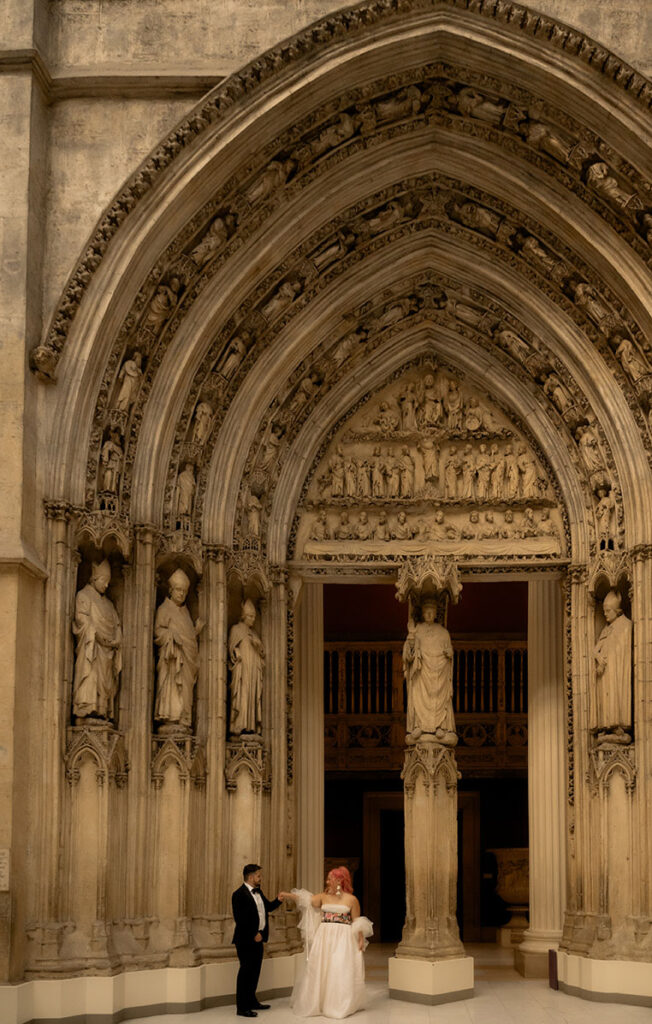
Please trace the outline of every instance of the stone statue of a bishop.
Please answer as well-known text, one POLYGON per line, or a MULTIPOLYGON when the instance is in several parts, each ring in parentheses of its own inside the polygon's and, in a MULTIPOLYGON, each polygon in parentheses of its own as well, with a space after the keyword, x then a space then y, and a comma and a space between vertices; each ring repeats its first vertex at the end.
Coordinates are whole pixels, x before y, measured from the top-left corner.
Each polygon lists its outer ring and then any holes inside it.
POLYGON ((262 698, 265 654, 263 643, 253 627, 256 616, 256 608, 252 601, 247 599, 242 606, 240 621, 232 626, 229 635, 229 655, 231 667, 231 701, 230 734, 237 737, 243 733, 261 734, 262 729, 262 698))
POLYGON ((596 668, 596 687, 592 707, 592 729, 597 734, 598 742, 608 741, 628 744, 631 740, 631 695, 632 621, 622 612, 620 595, 612 589, 604 598, 603 607, 606 623, 601 632, 594 650, 594 657, 596 668))

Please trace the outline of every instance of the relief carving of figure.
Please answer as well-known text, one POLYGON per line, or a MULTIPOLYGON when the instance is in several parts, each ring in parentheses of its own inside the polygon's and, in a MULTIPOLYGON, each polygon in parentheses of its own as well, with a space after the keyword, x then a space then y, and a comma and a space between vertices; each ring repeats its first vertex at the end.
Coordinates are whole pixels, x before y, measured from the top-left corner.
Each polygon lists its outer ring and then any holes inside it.
POLYGON ((525 365, 525 361, 531 353, 531 346, 512 330, 506 328, 496 332, 495 337, 499 345, 515 359, 525 365))
POLYGON ((400 421, 398 413, 393 410, 387 401, 381 401, 378 414, 374 421, 374 425, 377 425, 379 429, 382 433, 393 433, 399 429, 400 421))
POLYGON ((552 537, 559 541, 559 532, 556 525, 550 516, 550 511, 546 509, 541 510, 540 520, 538 526, 538 531, 540 535, 547 537, 552 537))
POLYGON ((362 343, 367 339, 368 333, 365 329, 359 328, 350 332, 341 339, 333 351, 332 356, 332 360, 336 368, 339 368, 349 357, 357 345, 362 343))
POLYGON ((535 497, 537 492, 538 472, 536 463, 528 451, 526 445, 520 445, 518 449, 517 460, 520 476, 520 495, 527 499, 535 497))
POLYGON ((447 300, 446 307, 447 312, 456 319, 472 327, 476 327, 481 323, 486 311, 480 307, 461 302, 457 299, 452 297, 447 300))
POLYGON ((563 385, 558 375, 554 372, 547 375, 543 385, 543 389, 562 416, 573 407, 573 400, 571 395, 567 388, 563 385))
POLYGON ((504 219, 487 208, 472 202, 465 202, 454 206, 454 216, 460 223, 469 228, 480 232, 493 239, 497 237, 504 219))
POLYGON ((240 621, 230 628, 228 644, 231 673, 231 687, 230 734, 237 737, 245 733, 262 734, 262 698, 265 663, 265 653, 263 643, 253 627, 256 619, 256 609, 253 602, 247 598, 242 606, 240 621))
POLYGON ((222 245, 228 240, 229 234, 235 225, 235 218, 230 214, 223 217, 218 216, 212 221, 203 237, 188 255, 200 270, 205 266, 222 245))
POLYGON ((334 122, 324 128, 309 144, 310 151, 312 158, 316 159, 328 151, 349 140, 356 132, 358 125, 358 120, 346 112, 342 112, 334 122))
POLYGON ((398 400, 401 411, 401 430, 412 432, 418 430, 417 413, 418 400, 414 383, 410 382, 406 384, 404 389, 398 400))
POLYGON ((452 746, 457 743, 452 700, 453 692, 453 651, 449 632, 435 621, 436 613, 436 602, 425 600, 422 606, 423 621, 415 624, 411 617, 408 627, 408 634, 403 649, 403 663, 407 686, 407 698, 408 702, 406 729, 408 742, 415 742, 424 734, 434 735, 437 740, 444 745, 452 746))
POLYGON ((120 433, 116 430, 112 430, 109 437, 104 443, 101 450, 100 459, 102 470, 102 490, 113 493, 117 493, 119 485, 123 455, 123 450, 120 444, 120 433))
POLYGON ((196 484, 194 467, 192 463, 186 463, 183 470, 179 474, 177 479, 176 502, 176 513, 178 519, 191 515, 196 484))
POLYGON ((332 497, 343 497, 345 492, 344 460, 342 447, 338 446, 335 453, 331 457, 329 461, 330 481, 330 489, 332 497))
POLYGON ((357 465, 354 456, 349 451, 344 458, 344 488, 345 496, 350 497, 354 497, 357 492, 357 465))
POLYGON ((577 433, 578 443, 580 454, 591 478, 594 474, 603 474, 605 469, 600 452, 596 435, 593 429, 589 425, 578 427, 577 433))
POLYGON ((431 438, 427 437, 423 437, 419 442, 418 449, 423 459, 424 476, 426 481, 433 482, 438 480, 439 476, 439 459, 440 451, 431 438))
POLYGON ((597 162, 589 167, 586 174, 587 184, 592 188, 608 203, 617 210, 641 208, 641 201, 636 193, 628 192, 621 188, 616 177, 610 173, 610 169, 605 162, 597 162))
POLYGON ((155 711, 155 720, 165 726, 177 728, 181 731, 190 731, 194 688, 197 678, 199 661, 198 638, 203 628, 202 619, 197 619, 194 625, 185 602, 191 582, 183 569, 177 569, 171 575, 168 582, 168 595, 157 609, 154 627, 154 637, 156 645, 159 649, 157 667, 157 689, 155 711))
POLYGON ((490 451, 491 468, 490 473, 490 498, 501 500, 504 496, 505 464, 497 444, 492 444, 490 451))
POLYGON ((549 277, 554 281, 560 281, 565 275, 563 264, 546 249, 544 248, 534 236, 528 235, 523 240, 521 249, 524 256, 538 268, 544 275, 549 277))
POLYGON ((384 206, 379 209, 369 218, 362 222, 362 229, 367 236, 372 236, 388 230, 400 224, 403 220, 415 216, 418 208, 412 196, 406 195, 392 200, 384 206))
POLYGON ((500 125, 507 108, 504 103, 491 101, 481 93, 469 87, 463 87, 457 95, 456 100, 457 107, 462 115, 475 118, 495 127, 500 125))
POLYGON ((335 237, 328 240, 328 242, 312 254, 310 258, 318 272, 321 273, 338 260, 342 258, 351 250, 355 247, 357 241, 357 237, 354 233, 344 227, 336 233, 335 237))
POLYGON ((400 464, 398 459, 393 456, 391 449, 387 448, 384 463, 386 482, 386 494, 388 498, 393 499, 398 498, 400 494, 400 464))
POLYGON ((93 717, 103 720, 113 720, 115 699, 117 694, 122 663, 122 632, 117 611, 105 592, 110 582, 111 568, 108 560, 93 564, 90 582, 77 593, 75 603, 75 615, 72 629, 76 638, 76 655, 73 686, 73 714, 78 719, 93 717))
POLYGON ((276 190, 282 188, 290 176, 296 168, 296 162, 290 158, 285 160, 274 160, 270 162, 247 193, 247 199, 252 204, 267 198, 276 190))
POLYGON ((620 361, 624 369, 631 381, 635 384, 644 377, 649 375, 652 371, 650 367, 634 346, 628 337, 618 336, 618 338, 614 339, 617 343, 615 354, 620 361))
POLYGON ((603 608, 606 624, 600 634, 594 650, 594 657, 596 669, 596 685, 591 706, 591 727, 599 742, 631 743, 631 698, 632 622, 622 611, 620 595, 612 589, 603 600, 603 608))
POLYGON ((357 470, 357 481, 356 496, 362 498, 367 498, 371 497, 371 468, 367 458, 359 458, 356 460, 357 470))
POLYGON ((331 539, 331 533, 328 524, 328 520, 326 511, 322 509, 319 513, 315 521, 312 526, 309 536, 309 539, 315 541, 325 541, 331 539))
POLYGON ((273 320, 288 308, 303 291, 303 285, 298 279, 291 279, 283 282, 275 291, 266 304, 262 307, 261 311, 264 317, 269 321, 273 320))
POLYGON ((236 335, 230 341, 226 349, 224 356, 224 361, 218 371, 227 381, 231 378, 247 353, 247 346, 242 336, 236 335))
POLYGON ((260 537, 262 505, 258 497, 250 491, 247 497, 246 503, 247 525, 247 533, 251 536, 256 537, 260 537))
POLYGON ((374 107, 377 123, 389 122, 411 118, 419 112, 422 104, 422 97, 420 89, 415 85, 411 85, 392 96, 374 103, 374 107))
POLYGON ((476 490, 477 500, 481 502, 487 501, 490 495, 490 480, 493 460, 487 449, 487 444, 481 444, 476 459, 476 490))
POLYGON ((447 391, 444 401, 444 405, 447 416, 447 424, 449 429, 454 430, 460 430, 462 426, 463 405, 462 398, 457 382, 449 379, 447 391))
POLYGON ((213 408, 207 401, 201 401, 196 408, 195 412, 192 435, 192 442, 202 447, 209 435, 213 417, 213 408))
POLYGON ((461 479, 461 488, 459 496, 463 500, 473 500, 475 496, 475 480, 476 466, 475 455, 471 444, 467 444, 464 449, 461 461, 461 468, 462 472, 461 479))
POLYGON ((469 400, 464 412, 464 428, 471 433, 481 429, 483 425, 483 418, 482 411, 477 397, 471 397, 469 400))
POLYGON ((400 481, 400 496, 404 498, 409 498, 413 497, 415 490, 415 464, 414 460, 410 454, 408 447, 404 446, 399 457, 400 481))
POLYGON ((354 534, 352 526, 349 520, 349 515, 347 511, 341 511, 339 521, 334 533, 334 539, 344 541, 354 539, 355 534, 354 534))
POLYGON ((366 511, 362 510, 359 516, 359 521, 355 529, 355 534, 357 539, 363 541, 370 539, 373 535, 373 529, 368 519, 368 515, 366 511))
POLYGON ((283 431, 279 424, 272 424, 268 429, 264 440, 261 446, 261 453, 259 465, 260 472, 267 473, 275 463, 279 452, 283 431))
POLYGON ((142 356, 139 351, 135 351, 132 356, 124 361, 118 376, 118 383, 120 387, 115 404, 116 410, 120 412, 129 412, 134 402, 143 376, 142 369, 142 356))
POLYGON ((562 164, 569 164, 572 154, 577 144, 564 138, 560 133, 549 125, 540 121, 528 119, 522 126, 521 133, 526 141, 536 149, 547 154, 562 164))
POLYGON ((504 472, 503 494, 506 500, 513 500, 518 497, 519 479, 519 470, 516 456, 511 445, 507 445, 503 456, 504 472))
POLYGON ((598 544, 600 550, 612 550, 615 545, 615 517, 616 503, 612 490, 601 486, 597 491, 597 503, 595 513, 597 522, 598 544))
POLYGON ((598 328, 604 332, 605 322, 614 320, 611 312, 603 303, 595 288, 586 282, 579 282, 574 289, 574 298, 578 307, 582 309, 598 328))
POLYGON ((380 447, 374 447, 374 456, 371 468, 372 482, 372 494, 374 498, 383 498, 386 496, 385 491, 385 484, 384 465, 381 453, 380 447))
POLYGON ((492 510, 487 510, 484 514, 484 522, 478 534, 478 540, 493 539, 500 537, 500 530, 495 521, 494 514, 492 510))
POLYGON ((474 510, 469 513, 467 525, 461 530, 461 538, 467 540, 473 540, 478 536, 480 523, 479 514, 478 510, 474 510))
POLYGON ((378 522, 374 532, 375 539, 382 541, 389 541, 391 537, 391 533, 387 517, 387 513, 383 510, 380 514, 378 522))
POLYGON ((143 327, 156 334, 171 316, 178 301, 181 284, 179 277, 172 277, 168 285, 161 283, 158 287, 150 303, 149 308, 143 321, 143 327))
POLYGON ((524 511, 521 526, 521 536, 524 538, 529 538, 536 537, 539 532, 533 509, 527 506, 524 511))
POLYGON ((452 499, 457 499, 457 485, 458 475, 461 471, 456 446, 450 446, 448 451, 444 465, 444 477, 445 497, 452 499))
POLYGON ((439 424, 442 414, 442 407, 441 400, 437 392, 435 385, 435 380, 432 374, 427 374, 424 379, 422 386, 418 389, 419 411, 419 419, 422 427, 426 428, 436 426, 439 424))
POLYGON ((405 512, 401 510, 398 514, 396 524, 392 532, 392 538, 398 540, 409 540, 413 538, 414 532, 408 520, 405 512))

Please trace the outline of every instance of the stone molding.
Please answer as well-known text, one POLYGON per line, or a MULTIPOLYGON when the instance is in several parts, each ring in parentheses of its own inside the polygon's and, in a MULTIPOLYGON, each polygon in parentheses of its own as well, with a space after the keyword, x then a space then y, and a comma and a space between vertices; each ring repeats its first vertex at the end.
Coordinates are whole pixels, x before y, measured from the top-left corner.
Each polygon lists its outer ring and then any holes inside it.
POLYGON ((497 0, 373 0, 323 18, 281 45, 266 52, 216 88, 207 100, 202 102, 141 165, 101 219, 81 261, 72 273, 44 344, 32 351, 31 367, 42 380, 55 380, 56 366, 74 315, 85 290, 119 225, 156 183, 159 176, 178 154, 197 139, 204 131, 247 98, 251 99, 284 76, 293 65, 308 58, 317 59, 335 44, 362 36, 373 35, 376 29, 440 11, 448 11, 464 17, 464 11, 494 23, 502 30, 529 40, 533 38, 561 51, 572 60, 586 66, 627 92, 634 102, 646 110, 652 105, 652 83, 614 55, 579 32, 517 4, 497 0))

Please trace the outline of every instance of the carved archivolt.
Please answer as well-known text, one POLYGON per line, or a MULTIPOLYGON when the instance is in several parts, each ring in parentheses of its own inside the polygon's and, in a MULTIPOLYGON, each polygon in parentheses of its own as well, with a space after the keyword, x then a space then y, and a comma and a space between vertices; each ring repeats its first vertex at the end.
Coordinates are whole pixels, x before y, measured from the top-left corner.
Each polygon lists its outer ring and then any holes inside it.
MULTIPOLYGON (((242 100, 266 89, 297 59, 316 58, 344 36, 353 40, 412 15, 427 14, 435 7, 468 8, 477 16, 496 22, 516 35, 536 38, 606 76, 646 109, 650 106, 652 91, 650 83, 600 45, 549 18, 504 0, 471 0, 463 5, 454 0, 376 0, 332 15, 260 57, 213 91, 141 166, 104 215, 79 265, 71 276, 44 346, 34 351, 32 362, 35 371, 52 380, 75 311, 116 230, 182 149, 241 104, 242 100)), ((630 222, 641 238, 646 238, 649 224, 639 182, 629 180, 634 169, 619 162, 605 145, 582 146, 581 134, 571 128, 570 118, 520 96, 513 103, 503 83, 489 83, 490 94, 477 93, 477 82, 462 79, 451 86, 439 68, 422 87, 405 85, 388 98, 378 87, 367 92, 365 109, 356 110, 355 121, 343 102, 334 103, 330 119, 315 112, 310 116, 312 132, 297 141, 295 147, 267 154, 268 166, 245 177, 244 192, 249 205, 263 202, 297 172, 301 161, 322 159, 325 153, 378 124, 418 116, 454 116, 486 130, 509 132, 545 159, 572 167, 608 215, 630 222), (561 121, 565 125, 561 132, 553 127, 561 121)), ((196 262, 202 266, 206 247, 196 251, 196 262)), ((224 219, 224 233, 232 229, 226 215, 224 219)))

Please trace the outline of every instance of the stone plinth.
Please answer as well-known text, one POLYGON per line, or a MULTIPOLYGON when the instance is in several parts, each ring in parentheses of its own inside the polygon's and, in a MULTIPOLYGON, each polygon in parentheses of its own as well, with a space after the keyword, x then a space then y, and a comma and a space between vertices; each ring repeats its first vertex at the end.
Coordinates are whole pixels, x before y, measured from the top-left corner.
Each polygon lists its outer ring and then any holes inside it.
POLYGON ((389 984, 391 997, 430 1003, 466 998, 473 992, 473 960, 464 955, 456 918, 457 858, 457 768, 452 748, 438 743, 432 735, 424 734, 417 742, 406 747, 403 775, 405 792, 406 916, 402 940, 390 963, 389 984))

